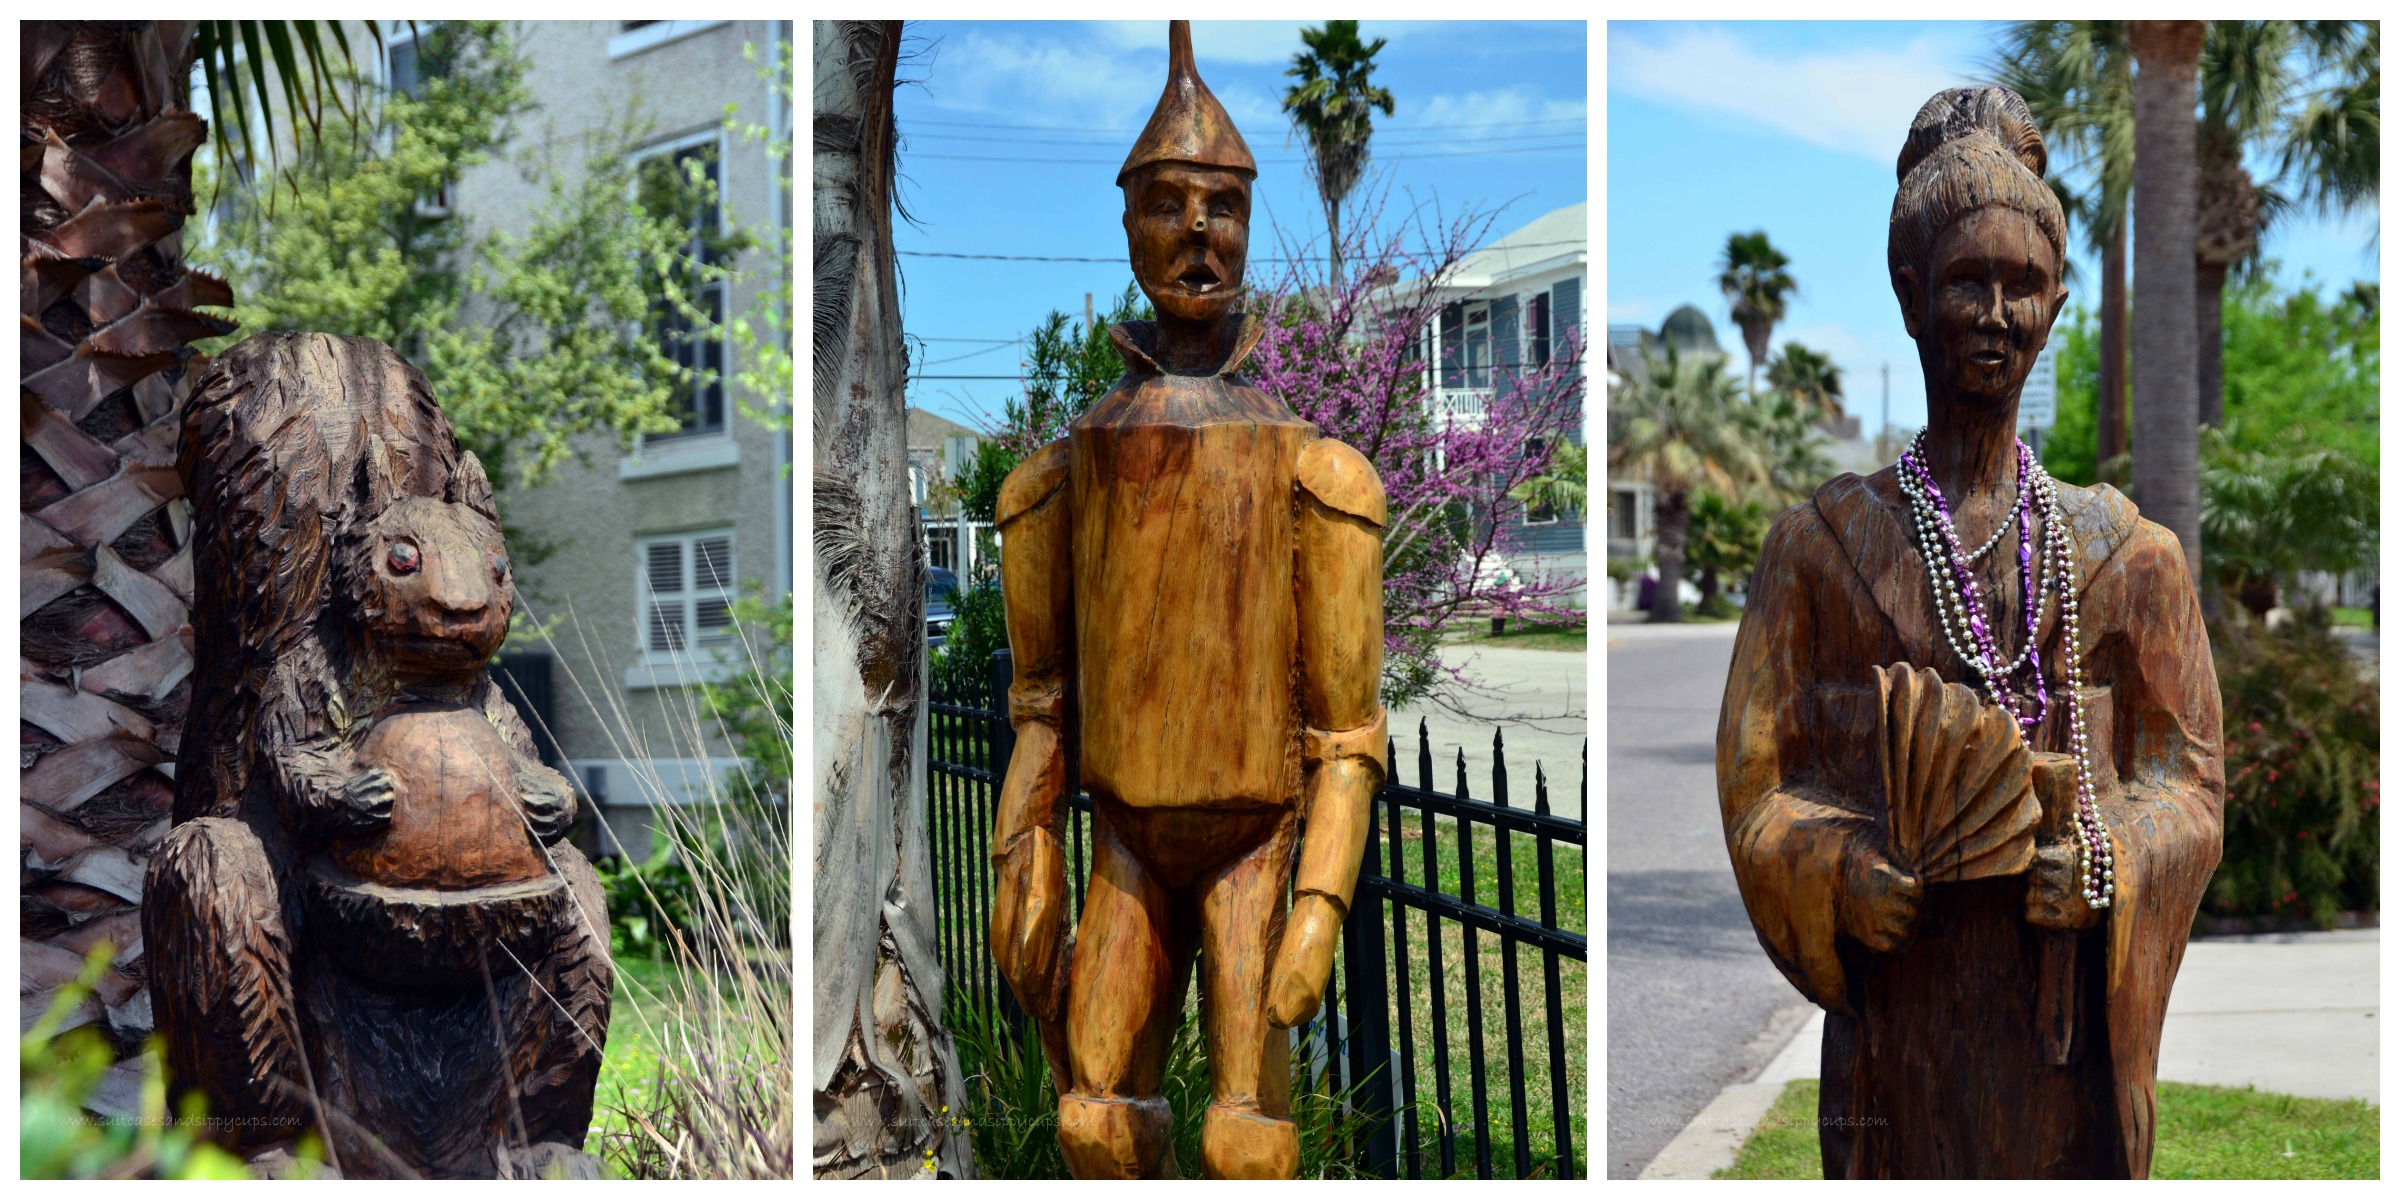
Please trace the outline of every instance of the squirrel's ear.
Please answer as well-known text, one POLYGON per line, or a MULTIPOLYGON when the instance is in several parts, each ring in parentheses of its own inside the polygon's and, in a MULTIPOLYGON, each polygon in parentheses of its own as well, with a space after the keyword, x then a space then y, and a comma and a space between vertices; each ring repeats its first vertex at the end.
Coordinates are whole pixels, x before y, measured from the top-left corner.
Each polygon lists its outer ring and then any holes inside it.
POLYGON ((463 503, 496 520, 496 506, 488 478, 477 456, 472 451, 461 451, 459 467, 451 476, 447 499, 454 503, 463 503))

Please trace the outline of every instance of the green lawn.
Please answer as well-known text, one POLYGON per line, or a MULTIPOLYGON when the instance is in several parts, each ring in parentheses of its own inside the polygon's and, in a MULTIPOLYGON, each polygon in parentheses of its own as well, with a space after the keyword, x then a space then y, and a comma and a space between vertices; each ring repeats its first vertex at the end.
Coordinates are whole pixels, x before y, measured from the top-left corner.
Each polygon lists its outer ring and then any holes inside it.
POLYGON ((628 1129, 620 1109, 645 1109, 644 1098, 653 1094, 658 1086, 659 1055, 657 1037, 671 1017, 673 968, 662 960, 625 957, 617 959, 610 1021, 601 1074, 595 1093, 593 1124, 586 1143, 586 1151, 600 1155, 604 1136, 628 1129))
POLYGON ((1534 649, 1581 653, 1587 650, 1587 626, 1581 622, 1569 624, 1529 624, 1511 620, 1500 634, 1491 634, 1489 619, 1478 619, 1451 626, 1458 641, 1512 648, 1534 649))
POLYGON ((2367 608, 2337 607, 2332 610, 2332 623, 2338 626, 2353 626, 2361 628, 2371 628, 2374 624, 2373 615, 2367 608))
MULTIPOLYGON (((2241 1089, 2161 1082, 2158 1088, 2158 1133, 2151 1174, 2157 1179, 2370 1179, 2379 1177, 2380 1109, 2362 1101, 2313 1099, 2241 1089)), ((1716 1179, 1822 1179, 1817 1130, 1818 1081, 1798 1079, 1789 1085, 1740 1151, 1733 1166, 1713 1173, 1716 1179)))

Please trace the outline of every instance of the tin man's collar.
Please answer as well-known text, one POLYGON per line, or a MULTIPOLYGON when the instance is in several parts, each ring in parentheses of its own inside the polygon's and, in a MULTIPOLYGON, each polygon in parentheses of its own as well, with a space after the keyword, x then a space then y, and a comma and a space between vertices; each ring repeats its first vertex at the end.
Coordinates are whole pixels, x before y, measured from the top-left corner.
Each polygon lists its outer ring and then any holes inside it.
POLYGON ((1113 325, 1109 328, 1109 336, 1132 372, 1139 374, 1182 374, 1215 377, 1230 375, 1239 370, 1254 350, 1266 330, 1266 321, 1254 314, 1240 314, 1237 319, 1220 328, 1231 328, 1233 335, 1229 341, 1219 337, 1225 352, 1209 369, 1197 372, 1169 372, 1158 363, 1159 328, 1154 321, 1130 321, 1113 325))

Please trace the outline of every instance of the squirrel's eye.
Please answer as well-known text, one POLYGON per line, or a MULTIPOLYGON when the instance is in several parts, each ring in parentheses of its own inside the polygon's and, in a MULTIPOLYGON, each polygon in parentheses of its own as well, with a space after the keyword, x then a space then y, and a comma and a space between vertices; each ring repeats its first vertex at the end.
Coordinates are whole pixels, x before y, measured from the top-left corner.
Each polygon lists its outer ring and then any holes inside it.
POLYGON ((388 556, 389 565, 394 572, 403 574, 415 572, 420 567, 420 553, 416 545, 407 541, 397 541, 391 545, 388 556))

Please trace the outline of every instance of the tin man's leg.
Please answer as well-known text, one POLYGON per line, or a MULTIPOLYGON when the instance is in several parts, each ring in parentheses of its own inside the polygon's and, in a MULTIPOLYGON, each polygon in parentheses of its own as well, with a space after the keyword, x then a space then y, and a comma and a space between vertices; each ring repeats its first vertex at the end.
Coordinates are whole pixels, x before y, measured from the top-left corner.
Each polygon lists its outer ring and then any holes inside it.
POLYGON ((1060 1099, 1060 1142, 1068 1168, 1078 1178, 1161 1178, 1175 1175, 1170 1139, 1171 1111, 1162 1091, 1165 1063, 1186 990, 1193 950, 1190 934, 1176 918, 1173 894, 1119 837, 1104 801, 1095 813, 1092 868, 1070 976, 1067 1024, 1074 1087, 1060 1099))
POLYGON ((1202 1163, 1208 1178, 1291 1179, 1298 1167, 1298 1131, 1289 1117, 1290 1035, 1268 1022, 1266 992, 1286 916, 1285 892, 1297 830, 1296 816, 1288 814, 1269 836, 1236 859, 1207 873, 1198 883, 1200 894, 1204 1018, 1213 1078, 1213 1101, 1203 1118, 1202 1163))

